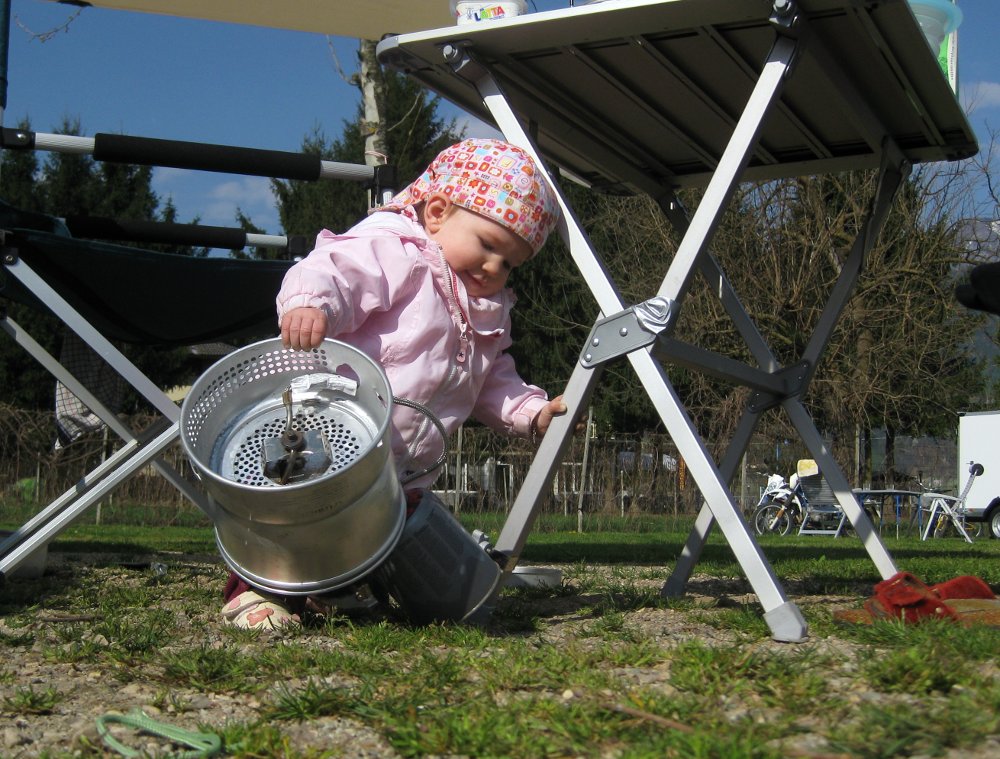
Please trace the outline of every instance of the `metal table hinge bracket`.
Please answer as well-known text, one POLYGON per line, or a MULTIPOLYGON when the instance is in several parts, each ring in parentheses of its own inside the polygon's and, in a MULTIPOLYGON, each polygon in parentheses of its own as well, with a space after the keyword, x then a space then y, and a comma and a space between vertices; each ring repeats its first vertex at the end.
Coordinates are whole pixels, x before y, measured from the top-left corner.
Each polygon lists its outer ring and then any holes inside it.
POLYGON ((661 333, 667 329, 674 311, 672 300, 658 296, 631 307, 619 313, 598 321, 593 328, 581 355, 581 364, 589 368, 651 345, 661 333))

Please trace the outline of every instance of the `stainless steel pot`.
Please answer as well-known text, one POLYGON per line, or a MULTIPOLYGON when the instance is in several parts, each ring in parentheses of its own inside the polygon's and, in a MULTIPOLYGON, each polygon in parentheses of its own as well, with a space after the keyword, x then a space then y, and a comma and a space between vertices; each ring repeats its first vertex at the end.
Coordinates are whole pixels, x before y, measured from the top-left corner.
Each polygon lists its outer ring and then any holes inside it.
POLYGON ((405 520, 405 501, 393 462, 390 442, 392 394, 384 371, 365 354, 339 341, 325 340, 319 348, 307 352, 285 349, 276 338, 247 346, 221 359, 196 381, 181 408, 181 443, 213 503, 217 544, 226 563, 246 581, 265 590, 294 595, 318 594, 344 587, 372 572, 388 555, 400 538, 405 520))

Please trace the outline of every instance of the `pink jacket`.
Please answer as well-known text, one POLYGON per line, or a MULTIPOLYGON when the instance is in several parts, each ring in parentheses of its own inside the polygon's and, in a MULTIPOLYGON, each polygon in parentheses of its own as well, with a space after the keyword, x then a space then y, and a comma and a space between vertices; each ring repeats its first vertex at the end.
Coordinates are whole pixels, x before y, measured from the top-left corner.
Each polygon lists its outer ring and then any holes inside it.
MULTIPOLYGON (((470 416, 507 435, 528 436, 532 421, 548 401, 545 392, 522 381, 506 349, 510 346, 510 311, 516 299, 508 288, 493 298, 472 298, 446 262, 440 247, 427 236, 421 225, 405 213, 376 212, 341 236, 325 230, 318 235, 315 249, 287 272, 277 298, 279 318, 290 309, 309 306, 324 309, 328 319, 327 336, 350 344, 376 360, 386 372, 394 395, 427 405, 451 434, 470 416)), ((393 452, 401 478, 434 463, 445 444, 436 428, 419 412, 396 403, 393 409, 393 452)), ((413 487, 427 487, 437 478, 437 470, 407 484, 413 487)))

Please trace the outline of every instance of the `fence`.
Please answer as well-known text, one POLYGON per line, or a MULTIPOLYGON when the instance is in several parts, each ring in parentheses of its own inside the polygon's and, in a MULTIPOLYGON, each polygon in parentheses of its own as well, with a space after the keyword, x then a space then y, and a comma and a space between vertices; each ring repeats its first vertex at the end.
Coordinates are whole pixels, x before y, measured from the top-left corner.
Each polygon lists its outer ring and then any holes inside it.
MULTIPOLYGON (((625 515, 631 513, 655 514, 660 513, 680 514, 693 511, 697 501, 696 491, 670 439, 664 435, 590 437, 576 436, 555 476, 543 507, 544 512, 568 515, 581 511, 625 515)), ((506 510, 521 486, 535 451, 526 441, 504 438, 482 427, 464 427, 453 437, 447 464, 434 486, 437 493, 456 511, 479 511, 506 510)))
MULTIPOLYGON (((86 434, 68 447, 55 449, 56 431, 53 413, 22 409, 0 402, 0 519, 21 518, 23 514, 51 501, 75 485, 84 474, 97 466, 123 444, 116 436, 107 432, 86 434)), ((148 507, 149 523, 164 524, 179 521, 190 522, 196 509, 150 466, 118 487, 98 508, 98 515, 103 508, 120 504, 142 504, 148 507)), ((193 480, 192 470, 178 444, 165 450, 162 458, 193 480)), ((157 418, 149 415, 137 415, 126 420, 133 429, 141 430, 157 422, 157 418)))
MULTIPOLYGON (((581 434, 575 438, 543 508, 550 513, 574 514, 581 509, 588 512, 615 513, 685 513, 695 510, 697 494, 667 436, 616 436, 603 439, 589 438, 581 434)), ((54 450, 55 428, 51 413, 24 410, 0 403, 0 494, 6 506, 49 503, 122 444, 114 435, 91 433, 60 450, 54 450)), ((482 427, 466 426, 451 438, 448 460, 433 488, 456 511, 504 511, 509 505, 525 477, 534 451, 527 441, 506 438, 482 427)), ((115 490, 109 499, 165 507, 186 507, 186 500, 149 466, 115 490)), ((162 457, 188 478, 194 476, 179 444, 166 449, 162 457)), ((141 429, 155 422, 153 417, 137 416, 127 420, 133 429, 141 429)))
MULTIPOLYGON (((614 434, 606 437, 581 434, 575 436, 542 507, 543 513, 557 514, 648 515, 690 515, 700 506, 700 495, 670 437, 664 434, 614 434)), ((51 412, 28 411, 0 403, 0 496, 3 506, 0 516, 10 515, 13 506, 28 508, 52 501, 122 444, 114 435, 93 433, 60 450, 54 450, 55 428, 51 412)), ((452 436, 447 462, 433 488, 455 512, 506 512, 524 480, 534 452, 528 441, 502 437, 483 427, 468 425, 452 436)), ((772 465, 787 476, 801 452, 790 449, 788 441, 776 443, 760 434, 753 442, 731 487, 737 500, 746 509, 756 504, 772 465)), ((164 522, 183 518, 195 509, 150 466, 115 490, 102 506, 120 503, 140 504, 164 522)), ((193 479, 191 468, 178 444, 166 449, 162 457, 182 474, 193 479)), ((155 418, 140 415, 127 420, 134 430, 153 424, 155 418)), ((937 449, 946 451, 950 443, 944 441, 937 449)), ((912 445, 919 450, 927 444, 916 441, 912 445)), ((947 463, 944 471, 954 471, 954 463, 947 463)))

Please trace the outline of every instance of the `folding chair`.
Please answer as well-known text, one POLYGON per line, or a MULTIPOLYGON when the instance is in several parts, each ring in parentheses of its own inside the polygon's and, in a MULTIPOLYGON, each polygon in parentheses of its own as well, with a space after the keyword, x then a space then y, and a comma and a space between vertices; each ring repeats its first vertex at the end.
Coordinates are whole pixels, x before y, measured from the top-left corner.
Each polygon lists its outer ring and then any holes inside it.
POLYGON ((926 512, 927 520, 921 538, 926 541, 929 537, 937 537, 938 527, 942 519, 948 520, 963 539, 969 543, 973 541, 966 528, 966 502, 970 491, 976 477, 982 475, 985 467, 975 462, 969 462, 969 476, 960 495, 956 498, 936 493, 922 493, 917 501, 921 514, 926 512))
MULTIPOLYGON (((0 543, 0 579, 8 574, 90 507, 150 463, 179 491, 212 518, 214 508, 208 498, 158 456, 179 437, 180 408, 116 348, 112 341, 171 347, 275 334, 274 298, 291 261, 266 261, 180 256, 73 237, 64 222, 44 215, 25 213, 0 202, 0 246, 3 264, 0 295, 38 308, 48 308, 160 414, 160 423, 141 436, 131 430, 83 383, 4 312, 0 326, 104 422, 126 444, 0 543)), ((377 203, 392 195, 393 168, 334 163, 312 155, 116 135, 88 138, 3 129, 0 136, 4 149, 39 149, 92 154, 98 160, 307 180, 344 179, 367 185, 377 203)), ((297 245, 294 239, 213 227, 76 219, 73 228, 106 237, 224 247, 297 245)))
MULTIPOLYGON (((798 608, 788 600, 727 487, 763 412, 782 406, 817 462, 883 578, 897 569, 801 401, 895 195, 913 162, 962 159, 976 154, 976 139, 906 3, 815 0, 622 0, 523 16, 514 19, 389 37, 378 48, 380 58, 481 118, 493 121, 506 138, 562 174, 605 190, 648 194, 684 237, 656 293, 642 304, 626 305, 563 194, 560 232, 601 311, 563 395, 571 411, 585 409, 606 363, 624 357, 631 363, 706 501, 663 593, 681 594, 716 521, 758 596, 774 638, 792 641, 806 637, 806 625, 798 608), (746 312, 708 248, 738 182, 878 167, 880 182, 867 219, 800 362, 782 367, 746 312), (755 391, 723 458, 714 462, 659 359, 723 379, 755 391), (746 342, 756 366, 670 337, 695 271, 707 278, 746 342), (679 187, 704 186, 703 199, 689 220, 674 194, 679 187)), ((569 415, 556 421, 546 434, 496 543, 510 572, 516 564, 547 487, 573 434, 574 419, 569 415)))
POLYGON ((950 496, 936 493, 924 493, 919 497, 918 504, 922 514, 926 514, 926 521, 920 538, 925 541, 932 537, 938 537, 942 527, 942 519, 952 525, 960 536, 970 544, 974 542, 966 529, 964 515, 964 499, 960 500, 950 496))

